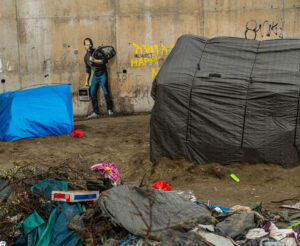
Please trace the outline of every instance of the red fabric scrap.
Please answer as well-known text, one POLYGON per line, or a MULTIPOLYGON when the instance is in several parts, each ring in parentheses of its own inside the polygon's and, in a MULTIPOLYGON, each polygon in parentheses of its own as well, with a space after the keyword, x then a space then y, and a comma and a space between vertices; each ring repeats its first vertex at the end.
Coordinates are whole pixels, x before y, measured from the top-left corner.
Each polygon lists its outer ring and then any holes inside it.
POLYGON ((85 136, 85 133, 83 131, 77 130, 73 130, 72 132, 72 136, 75 137, 81 138, 85 136))
POLYGON ((165 182, 163 181, 159 181, 155 183, 152 187, 152 188, 161 190, 170 191, 171 191, 171 187, 165 182))

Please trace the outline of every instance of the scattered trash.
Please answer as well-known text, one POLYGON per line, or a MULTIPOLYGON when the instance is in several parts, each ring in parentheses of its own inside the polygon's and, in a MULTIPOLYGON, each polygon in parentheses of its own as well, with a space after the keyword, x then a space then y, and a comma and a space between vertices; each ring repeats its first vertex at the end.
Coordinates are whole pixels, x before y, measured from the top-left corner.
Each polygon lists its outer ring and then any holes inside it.
POLYGON ((279 207, 286 208, 295 209, 296 210, 300 210, 300 202, 295 203, 297 204, 289 205, 282 205, 279 207))
POLYGON ((70 231, 67 226, 72 218, 78 213, 82 212, 81 208, 76 204, 72 204, 64 203, 60 204, 52 211, 47 224, 36 211, 25 220, 22 225, 24 232, 24 237, 19 239, 19 245, 61 245, 72 246, 80 245, 80 236, 74 232, 70 231), (21 242, 26 242, 23 244, 21 242))
POLYGON ((216 225, 215 229, 218 235, 224 236, 228 236, 234 239, 239 239, 247 233, 249 229, 254 228, 255 228, 254 215, 255 214, 232 214, 226 218, 221 222, 216 225))
POLYGON ((199 202, 191 190, 181 191, 172 191, 169 185, 161 180, 150 187, 141 187, 122 185, 116 185, 119 180, 119 175, 118 171, 113 163, 99 163, 91 168, 87 161, 85 169, 80 169, 84 160, 79 159, 80 166, 74 171, 66 161, 59 166, 51 167, 47 170, 43 170, 30 168, 10 173, 9 177, 2 176, 0 183, 0 194, 10 186, 10 190, 0 204, 0 245, 48 245, 85 246, 100 245, 109 246, 150 245, 214 245, 231 246, 235 245, 246 246, 293 246, 299 244, 300 234, 300 212, 276 212, 264 210, 261 203, 257 203, 252 208, 238 205, 228 207, 199 202), (101 171, 101 177, 95 171, 101 171))
POLYGON ((98 199, 99 197, 99 191, 85 191, 81 190, 73 191, 75 190, 71 191, 52 191, 51 200, 56 201, 72 202, 76 202, 93 201, 98 199))
POLYGON ((0 202, 6 201, 9 198, 13 191, 13 189, 11 185, 8 185, 8 180, 0 180, 0 202), (5 185, 6 187, 2 189, 2 187, 4 187, 5 185))
MULTIPOLYGON (((208 204, 204 204, 206 206, 210 208, 210 209, 214 209, 218 208, 224 213, 228 212, 230 209, 229 207, 226 207, 218 205, 208 204)), ((203 203, 199 201, 193 201, 197 204, 203 204, 203 203)))
POLYGON ((162 190, 141 188, 133 186, 122 185, 114 187, 104 193, 97 201, 96 206, 115 222, 134 235, 145 237, 145 235, 158 237, 160 229, 177 226, 182 229, 187 228, 191 229, 198 224, 211 224, 211 217, 208 210, 204 207, 187 200, 174 192, 167 192, 162 190), (149 220, 149 209, 151 209, 152 216, 149 220))
POLYGON ((128 239, 126 241, 122 241, 118 242, 118 246, 126 246, 135 245, 132 243, 137 243, 141 237, 133 235, 129 233, 128 235, 128 239))
POLYGON ((47 200, 51 200, 51 195, 52 191, 56 191, 58 190, 63 191, 67 191, 68 189, 68 182, 55 180, 51 180, 47 178, 40 183, 31 187, 31 192, 37 196, 41 196, 47 200))
POLYGON ((91 169, 94 171, 102 171, 102 174, 105 176, 103 177, 108 177, 112 179, 115 183, 119 185, 120 183, 120 179, 118 170, 115 164, 115 163, 111 162, 113 163, 99 163, 92 166, 91 169))
POLYGON ((205 239, 213 245, 228 246, 233 246, 233 244, 230 240, 230 239, 220 236, 214 233, 214 228, 206 228, 201 225, 198 225, 193 231, 205 238, 205 239))
POLYGON ((296 245, 297 241, 300 237, 300 232, 295 231, 292 229, 278 229, 272 222, 268 221, 267 221, 263 227, 264 228, 257 228, 249 230, 245 237, 248 239, 256 239, 268 236, 269 237, 276 240, 276 241, 280 241, 281 243, 285 243, 282 245, 296 245))
POLYGON ((19 222, 22 218, 22 214, 18 214, 18 215, 12 217, 8 216, 7 218, 9 221, 14 223, 15 222, 19 222))
POLYGON ((99 178, 96 180, 87 180, 86 182, 86 186, 88 190, 99 190, 97 191, 102 192, 109 189, 113 187, 113 181, 109 178, 99 178))
POLYGON ((175 192, 186 199, 194 202, 194 201, 198 200, 197 199, 194 193, 192 192, 194 191, 188 190, 184 191, 180 191, 176 190, 177 191, 173 191, 175 192))
POLYGON ((233 180, 239 183, 240 181, 240 180, 236 175, 232 173, 230 176, 233 180))
POLYGON ((218 213, 223 213, 222 209, 218 207, 215 207, 214 210, 218 213))
POLYGON ((152 187, 152 188, 161 190, 170 191, 171 191, 171 187, 165 182, 163 181, 159 181, 155 183, 152 187))
POLYGON ((296 222, 298 223, 295 223, 288 227, 290 229, 294 228, 292 227, 296 227, 300 226, 300 222, 296 222))
POLYGON ((254 211, 249 207, 237 205, 236 205, 232 207, 231 207, 229 211, 229 212, 234 213, 251 213, 255 215, 257 219, 258 220, 259 220, 263 221, 264 219, 265 218, 256 211, 254 211))

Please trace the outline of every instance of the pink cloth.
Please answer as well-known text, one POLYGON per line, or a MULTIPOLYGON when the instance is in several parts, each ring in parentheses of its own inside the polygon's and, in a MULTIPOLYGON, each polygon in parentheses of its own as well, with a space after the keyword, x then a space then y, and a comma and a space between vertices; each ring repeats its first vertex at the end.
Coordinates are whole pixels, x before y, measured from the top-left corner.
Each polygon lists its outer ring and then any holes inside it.
POLYGON ((102 171, 104 177, 108 177, 112 179, 116 184, 120 184, 120 179, 118 170, 115 164, 115 163, 111 162, 113 163, 99 163, 95 165, 94 165, 90 168, 94 171, 102 171))

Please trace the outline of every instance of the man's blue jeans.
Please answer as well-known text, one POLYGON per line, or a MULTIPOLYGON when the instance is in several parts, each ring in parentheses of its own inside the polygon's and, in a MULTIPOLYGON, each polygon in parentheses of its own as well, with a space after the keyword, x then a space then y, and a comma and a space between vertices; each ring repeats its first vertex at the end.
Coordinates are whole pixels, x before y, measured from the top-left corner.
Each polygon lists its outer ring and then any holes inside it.
POLYGON ((107 72, 106 72, 101 75, 97 76, 94 73, 92 80, 92 84, 90 88, 90 93, 92 101, 93 109, 95 113, 99 114, 98 101, 98 93, 99 85, 102 89, 105 97, 106 102, 107 110, 112 110, 112 102, 109 89, 108 87, 107 78, 107 72))

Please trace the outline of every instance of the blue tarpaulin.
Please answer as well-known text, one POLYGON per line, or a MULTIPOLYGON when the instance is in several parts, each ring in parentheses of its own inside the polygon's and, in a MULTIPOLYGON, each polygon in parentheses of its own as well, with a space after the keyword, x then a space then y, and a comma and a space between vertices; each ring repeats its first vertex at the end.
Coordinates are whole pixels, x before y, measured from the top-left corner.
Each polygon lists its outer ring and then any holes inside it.
POLYGON ((51 86, 45 86, 37 88, 19 91, 7 92, 0 95, 0 139, 3 141, 12 141, 25 138, 29 138, 44 137, 52 135, 56 135, 71 134, 74 127, 73 114, 72 99, 70 85, 53 85, 51 86))

